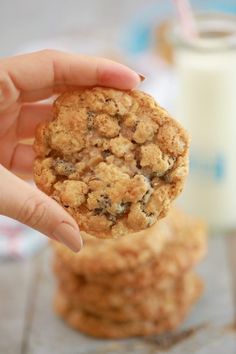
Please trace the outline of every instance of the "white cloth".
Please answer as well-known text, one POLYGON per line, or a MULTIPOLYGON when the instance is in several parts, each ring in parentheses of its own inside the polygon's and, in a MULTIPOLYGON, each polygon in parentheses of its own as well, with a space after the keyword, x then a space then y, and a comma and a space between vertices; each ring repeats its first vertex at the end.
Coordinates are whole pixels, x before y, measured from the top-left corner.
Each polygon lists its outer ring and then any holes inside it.
POLYGON ((0 215, 0 260, 15 259, 22 259, 34 255, 38 251, 44 247, 45 247, 48 241, 47 237, 44 236, 38 232, 16 221, 6 217, 0 215))

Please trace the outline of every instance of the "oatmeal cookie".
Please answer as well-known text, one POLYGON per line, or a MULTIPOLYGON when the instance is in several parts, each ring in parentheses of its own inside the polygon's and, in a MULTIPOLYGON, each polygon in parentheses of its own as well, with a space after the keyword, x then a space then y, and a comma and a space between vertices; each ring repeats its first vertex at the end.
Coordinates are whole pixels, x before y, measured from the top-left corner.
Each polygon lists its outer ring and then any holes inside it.
POLYGON ((104 313, 100 316, 81 308, 74 308, 62 292, 58 292, 55 298, 54 305, 55 312, 60 316, 72 327, 80 331, 92 336, 106 338, 122 338, 136 336, 143 336, 159 334, 175 329, 180 325, 191 309, 192 306, 202 293, 202 282, 197 277, 192 285, 192 294, 185 298, 185 300, 173 306, 172 312, 167 315, 162 317, 157 314, 157 317, 153 316, 149 319, 141 319, 121 321, 116 321, 108 319, 104 313))
POLYGON ((64 246, 57 242, 52 243, 56 256, 64 266, 70 268, 74 273, 84 274, 89 276, 104 273, 115 274, 115 273, 129 270, 131 271, 135 268, 150 261, 161 252, 164 246, 172 236, 171 231, 164 221, 161 221, 144 231, 125 236, 117 240, 112 239, 100 240, 81 231, 84 243, 83 249, 78 253, 74 253, 64 246))
POLYGON ((190 217, 178 210, 173 209, 166 218, 158 222, 151 228, 145 230, 146 236, 142 238, 142 234, 135 238, 136 242, 133 241, 132 236, 126 236, 118 240, 98 240, 93 237, 84 235, 85 246, 79 254, 75 254, 58 243, 55 244, 55 268, 56 274, 60 273, 64 269, 66 273, 72 273, 68 276, 76 285, 76 279, 83 278, 96 284, 110 284, 111 287, 121 287, 128 285, 135 287, 139 287, 146 286, 152 283, 154 278, 159 279, 160 284, 165 283, 168 278, 177 276, 187 271, 202 259, 206 252, 207 246, 207 234, 205 226, 202 222, 197 219, 190 217), (153 233, 149 234, 152 229, 153 233))
POLYGON ((129 287, 125 287, 122 289, 112 289, 108 287, 103 287, 95 286, 91 283, 82 286, 77 292, 68 287, 66 283, 59 283, 58 289, 67 299, 74 309, 81 308, 94 314, 108 318, 117 321, 122 321, 140 319, 150 319, 154 317, 162 317, 174 312, 176 308, 186 301, 189 297, 192 297, 192 293, 194 290, 197 276, 191 272, 189 272, 183 276, 173 279, 169 279, 169 283, 166 283, 165 288, 160 289, 158 285, 158 280, 150 286, 139 289, 129 287))
POLYGON ((184 181, 188 172, 188 157, 189 141, 188 136, 181 126, 162 108, 148 95, 139 91, 123 91, 106 88, 96 87, 96 88, 80 90, 66 93, 60 96, 54 103, 53 118, 51 122, 42 124, 37 130, 35 144, 36 159, 34 169, 34 178, 38 187, 57 201, 73 216, 82 230, 99 238, 115 238, 148 228, 167 214, 171 203, 179 194, 182 190, 184 181))

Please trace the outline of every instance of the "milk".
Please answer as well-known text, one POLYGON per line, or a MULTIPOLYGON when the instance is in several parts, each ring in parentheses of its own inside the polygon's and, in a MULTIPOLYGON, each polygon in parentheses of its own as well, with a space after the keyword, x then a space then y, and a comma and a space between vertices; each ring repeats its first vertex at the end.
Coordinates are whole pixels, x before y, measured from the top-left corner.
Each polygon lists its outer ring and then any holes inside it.
POLYGON ((218 229, 228 229, 236 227, 236 45, 233 28, 236 22, 233 22, 229 32, 212 35, 213 28, 210 36, 197 40, 193 46, 185 45, 178 47, 175 53, 175 63, 178 86, 176 111, 177 117, 191 134, 190 174, 183 195, 181 203, 186 211, 199 216, 206 220, 211 228, 218 229))

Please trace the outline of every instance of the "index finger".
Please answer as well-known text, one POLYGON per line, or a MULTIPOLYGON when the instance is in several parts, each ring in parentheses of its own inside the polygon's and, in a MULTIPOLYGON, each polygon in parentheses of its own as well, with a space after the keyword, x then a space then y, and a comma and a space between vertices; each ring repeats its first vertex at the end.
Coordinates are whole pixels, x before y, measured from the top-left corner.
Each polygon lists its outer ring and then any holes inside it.
POLYGON ((2 91, 6 90, 8 94, 14 89, 14 96, 20 95, 21 101, 28 102, 45 99, 49 97, 59 89, 74 86, 106 86, 121 89, 133 89, 140 81, 139 75, 127 67, 119 63, 103 58, 84 56, 53 50, 46 50, 38 52, 7 58, 0 61, 0 84, 2 91))

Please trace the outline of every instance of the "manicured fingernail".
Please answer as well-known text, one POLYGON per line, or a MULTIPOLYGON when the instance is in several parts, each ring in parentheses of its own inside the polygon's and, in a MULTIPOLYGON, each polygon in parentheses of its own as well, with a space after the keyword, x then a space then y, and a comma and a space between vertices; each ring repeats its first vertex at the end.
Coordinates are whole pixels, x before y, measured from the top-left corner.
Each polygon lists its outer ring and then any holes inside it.
POLYGON ((53 235, 56 239, 65 245, 72 250, 72 251, 77 252, 81 249, 82 245, 82 239, 80 235, 79 230, 64 222, 62 222, 62 223, 58 225, 56 229, 54 230, 53 235))
POLYGON ((142 74, 138 74, 142 83, 144 81, 146 80, 146 76, 145 76, 142 74))

